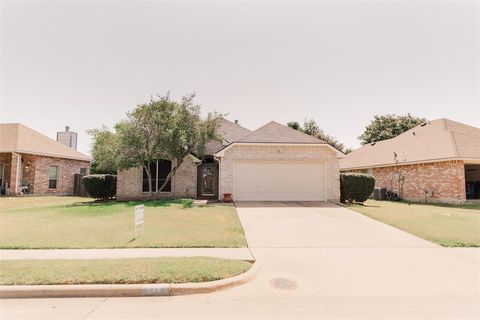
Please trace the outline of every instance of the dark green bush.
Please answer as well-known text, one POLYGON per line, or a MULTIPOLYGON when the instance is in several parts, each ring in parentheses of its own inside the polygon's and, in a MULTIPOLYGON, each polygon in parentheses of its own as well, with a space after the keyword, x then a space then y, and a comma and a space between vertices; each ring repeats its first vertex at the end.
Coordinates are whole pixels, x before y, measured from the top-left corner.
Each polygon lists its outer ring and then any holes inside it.
POLYGON ((82 183, 83 183, 88 194, 92 197, 98 199, 106 200, 115 196, 116 194, 116 185, 117 179, 115 175, 107 174, 90 174, 92 175, 87 175, 82 178, 82 183))
POLYGON ((344 173, 340 175, 340 181, 341 203, 365 202, 372 193, 374 189, 375 183, 375 178, 371 175, 367 174, 355 173, 344 173))

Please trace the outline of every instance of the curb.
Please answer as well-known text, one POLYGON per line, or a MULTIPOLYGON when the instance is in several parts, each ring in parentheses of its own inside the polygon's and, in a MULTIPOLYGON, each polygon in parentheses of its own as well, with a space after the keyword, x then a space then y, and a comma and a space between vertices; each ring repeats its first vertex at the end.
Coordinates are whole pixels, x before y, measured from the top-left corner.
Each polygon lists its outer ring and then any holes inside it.
POLYGON ((4 285, 0 286, 0 299, 39 298, 108 297, 132 297, 155 296, 166 296, 189 295, 214 292, 246 283, 254 278, 259 269, 257 263, 254 263, 252 267, 245 273, 229 278, 209 282, 172 284, 167 283, 151 284, 104 284, 82 285, 4 285))

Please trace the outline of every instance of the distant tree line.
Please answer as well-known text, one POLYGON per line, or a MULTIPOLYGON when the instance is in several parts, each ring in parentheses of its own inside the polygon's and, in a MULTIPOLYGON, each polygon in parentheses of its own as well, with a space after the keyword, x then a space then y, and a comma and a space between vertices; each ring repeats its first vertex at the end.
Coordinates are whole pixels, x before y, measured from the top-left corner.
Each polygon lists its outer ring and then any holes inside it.
MULTIPOLYGON (((363 133, 358 138, 362 145, 375 142, 393 138, 408 130, 426 122, 426 118, 417 117, 410 114, 404 115, 387 114, 385 115, 375 115, 373 119, 366 127, 363 133)), ((335 137, 328 134, 322 130, 315 120, 311 119, 305 119, 302 125, 296 121, 292 121, 287 123, 288 126, 294 129, 308 134, 326 142, 336 149, 346 154, 350 153, 352 149, 347 147, 335 137)))

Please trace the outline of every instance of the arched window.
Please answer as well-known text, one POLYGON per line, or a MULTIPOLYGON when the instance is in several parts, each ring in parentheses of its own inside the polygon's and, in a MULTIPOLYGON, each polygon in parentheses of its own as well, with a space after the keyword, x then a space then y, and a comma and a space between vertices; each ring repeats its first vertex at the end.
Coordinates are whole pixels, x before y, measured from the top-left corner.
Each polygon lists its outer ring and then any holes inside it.
MULTIPOLYGON (((150 170, 152 178, 152 191, 157 192, 162 186, 171 170, 172 166, 172 162, 168 160, 158 159, 160 160, 155 160, 150 163, 150 170)), ((142 192, 149 192, 149 187, 147 171, 143 167, 143 179, 142 192)), ((171 180, 170 180, 161 192, 171 192, 171 180)))

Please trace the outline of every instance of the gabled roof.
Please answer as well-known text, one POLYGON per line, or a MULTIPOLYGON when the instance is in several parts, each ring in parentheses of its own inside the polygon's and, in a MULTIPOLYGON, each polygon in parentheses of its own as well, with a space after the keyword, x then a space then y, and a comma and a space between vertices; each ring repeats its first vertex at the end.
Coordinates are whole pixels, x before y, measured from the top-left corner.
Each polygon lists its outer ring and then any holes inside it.
POLYGON ((327 143, 315 137, 311 136, 299 131, 278 123, 273 120, 265 125, 255 130, 249 134, 237 141, 243 143, 290 143, 313 144, 325 144, 327 143))
POLYGON ((219 131, 222 137, 226 142, 230 143, 238 140, 251 133, 251 130, 250 130, 228 120, 223 118, 220 119, 220 124, 219 131))
POLYGON ((468 159, 480 160, 480 129, 447 119, 437 119, 439 120, 430 121, 411 129, 396 137, 370 144, 365 145, 358 149, 350 153, 340 160, 340 168, 343 170, 387 166, 391 165, 434 161, 439 160, 468 159))
POLYGON ((11 124, 0 124, 0 152, 14 152, 39 155, 77 160, 90 161, 89 157, 54 140, 36 131, 18 123, 13 123, 11 124))
POLYGON ((344 154, 325 142, 319 139, 273 121, 272 121, 257 129, 240 139, 232 142, 228 145, 214 153, 215 156, 221 157, 224 155, 225 151, 235 145, 256 145, 260 144, 303 145, 320 146, 328 148, 335 152, 340 157, 344 155, 344 154))

